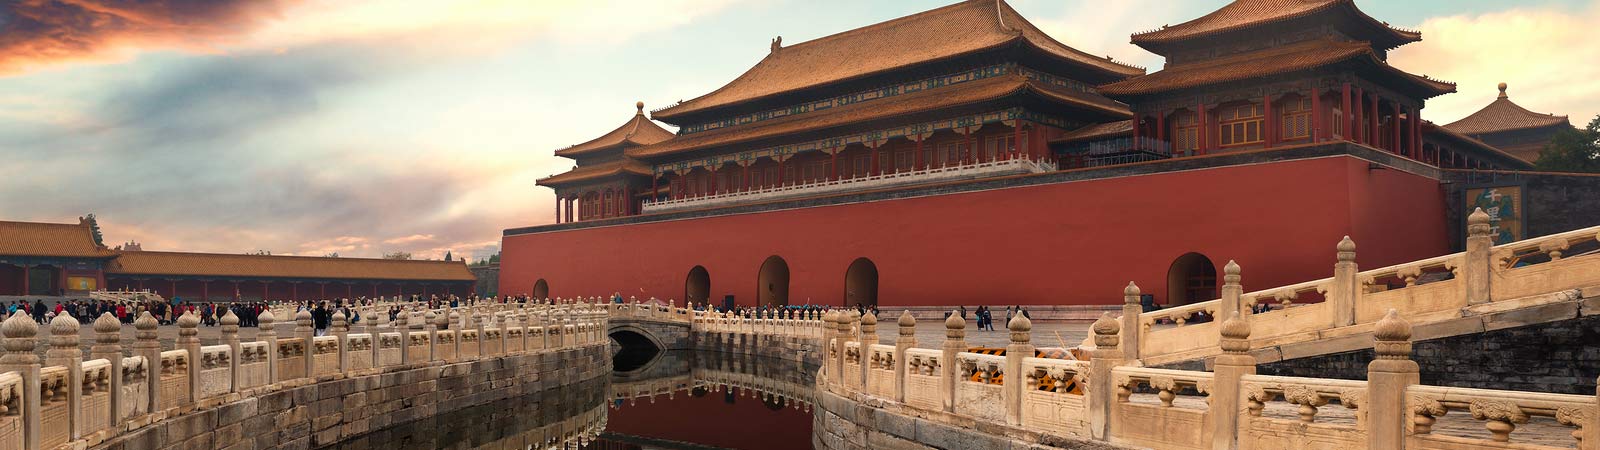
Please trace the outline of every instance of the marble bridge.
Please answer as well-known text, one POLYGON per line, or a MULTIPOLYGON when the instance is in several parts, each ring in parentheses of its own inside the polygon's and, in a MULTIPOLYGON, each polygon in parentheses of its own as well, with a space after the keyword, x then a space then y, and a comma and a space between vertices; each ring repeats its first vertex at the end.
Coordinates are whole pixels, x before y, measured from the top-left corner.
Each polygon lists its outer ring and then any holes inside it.
MULTIPOLYGON (((31 317, 15 314, 0 324, 0 450, 201 448, 222 449, 318 448, 407 422, 611 376, 613 400, 634 402, 687 389, 755 391, 779 407, 810 408, 814 422, 813 444, 820 449, 892 448, 1433 449, 1600 449, 1600 402, 1593 391, 1569 392, 1514 383, 1441 381, 1417 364, 1433 356, 1412 350, 1458 337, 1492 341, 1502 331, 1537 330, 1600 316, 1600 226, 1497 246, 1489 242, 1486 216, 1470 216, 1466 252, 1365 271, 1357 269, 1354 242, 1336 246, 1332 278, 1247 292, 1239 265, 1227 265, 1220 299, 1161 311, 1140 311, 1136 285, 1127 287, 1121 318, 1107 314, 1093 324, 1088 360, 1033 358, 1032 325, 1025 317, 1013 319, 1005 356, 967 352, 964 320, 949 320, 941 342, 919 344, 909 313, 894 321, 895 337, 886 344, 875 316, 846 311, 778 317, 743 317, 650 302, 607 303, 582 299, 430 309, 412 303, 391 323, 369 308, 361 316, 378 318, 353 328, 337 313, 328 336, 315 336, 309 313, 296 312, 294 332, 279 337, 270 311, 254 341, 241 341, 233 314, 223 317, 220 344, 202 345, 195 315, 180 317, 176 344, 164 349, 153 316, 140 316, 134 341, 125 349, 118 322, 107 315, 94 322, 94 344, 83 351, 77 321, 64 315, 49 323, 47 344, 31 317), (612 343, 752 357, 716 359, 718 366, 693 367, 691 377, 652 379, 613 372, 612 343), (1352 353, 1361 362, 1358 373, 1266 373, 1278 364, 1352 353), (1199 310, 1227 320, 1192 324, 1187 319, 1199 310), (793 365, 758 366, 753 359, 788 361, 793 365), (1270 312, 1251 314, 1253 304, 1276 304, 1270 312)), ((540 434, 546 447, 593 439, 596 426, 540 434)), ((1594 387, 1593 358, 1569 365, 1568 386, 1594 387)), ((641 367, 640 373, 679 368, 667 357, 641 367)), ((1526 361, 1512 356, 1508 363, 1531 370, 1556 361, 1526 361)), ((1559 351, 1587 354, 1590 343, 1559 351)))

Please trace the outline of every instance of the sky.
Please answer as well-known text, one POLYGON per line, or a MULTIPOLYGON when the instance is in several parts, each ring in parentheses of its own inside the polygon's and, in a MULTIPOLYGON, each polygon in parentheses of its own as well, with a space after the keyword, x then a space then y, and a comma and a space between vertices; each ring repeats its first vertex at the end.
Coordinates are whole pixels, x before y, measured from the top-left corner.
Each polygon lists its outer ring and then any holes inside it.
MULTIPOLYGON (((3 0, 0 4, 0 220, 74 223, 81 214, 96 213, 109 246, 133 240, 152 250, 376 257, 401 250, 422 258, 483 258, 497 252, 501 230, 554 222, 554 194, 533 181, 573 167, 552 151, 605 134, 632 116, 636 100, 652 109, 704 94, 733 79, 764 56, 775 35, 788 45, 941 6, 949 0, 600 0, 3 0)), ((1443 124, 1461 118, 1495 99, 1498 82, 1508 82, 1512 100, 1535 111, 1568 115, 1580 126, 1600 113, 1600 43, 1588 28, 1600 20, 1600 0, 1483 0, 1391 1, 1357 0, 1363 11, 1396 26, 1422 30, 1424 40, 1392 52, 1389 62, 1408 71, 1458 83, 1459 92, 1429 101, 1423 117, 1443 124)), ((1024 16, 1068 46, 1157 70, 1163 60, 1128 43, 1129 34, 1195 18, 1225 4, 1220 0, 1010 0, 1024 16)))

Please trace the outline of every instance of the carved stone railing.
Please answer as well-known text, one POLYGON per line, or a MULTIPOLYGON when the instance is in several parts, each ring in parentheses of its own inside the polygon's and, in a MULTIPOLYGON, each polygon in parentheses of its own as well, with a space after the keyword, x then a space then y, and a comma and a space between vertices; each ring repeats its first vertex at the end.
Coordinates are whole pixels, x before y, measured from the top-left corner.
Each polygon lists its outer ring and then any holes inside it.
POLYGON ((199 317, 191 314, 179 318, 177 348, 161 349, 157 320, 146 312, 135 321, 136 335, 131 356, 123 356, 120 321, 108 314, 95 321, 95 343, 88 359, 79 348, 78 320, 63 313, 50 323, 46 365, 36 355, 38 326, 27 314, 13 314, 0 326, 6 355, 0 359, 0 449, 49 450, 92 447, 125 433, 150 431, 143 427, 170 425, 165 420, 239 400, 243 397, 325 380, 379 373, 384 370, 422 367, 449 359, 466 360, 533 351, 564 351, 602 344, 606 309, 587 304, 531 305, 478 305, 444 313, 464 313, 468 318, 451 326, 459 329, 470 323, 477 328, 459 330, 466 342, 453 342, 456 329, 436 333, 447 338, 433 341, 428 333, 389 324, 389 332, 379 332, 380 324, 360 324, 367 333, 349 333, 342 314, 335 314, 332 335, 313 337, 309 311, 297 311, 295 335, 278 337, 272 312, 262 313, 259 340, 239 342, 237 318, 228 313, 222 320, 222 343, 202 346, 198 338, 199 317), (566 345, 531 344, 532 330, 546 327, 571 329, 574 336, 566 345), (411 361, 402 361, 407 340, 421 345, 411 361), (444 346, 466 345, 466 352, 445 352, 444 346), (560 324, 545 321, 551 311, 559 312, 560 324), (486 317, 494 319, 489 329, 475 319, 486 317), (499 320, 512 313, 522 316, 515 320, 499 320))
MULTIPOLYGON (((1600 396, 1552 394, 1424 386, 1418 383, 1418 367, 1411 359, 1411 325, 1392 309, 1369 328, 1375 360, 1368 366, 1367 381, 1256 375, 1251 348, 1254 327, 1271 316, 1228 311, 1230 317, 1211 326, 1219 335, 1211 340, 1223 353, 1214 360, 1214 371, 1173 370, 1143 367, 1120 349, 1121 321, 1107 314, 1092 326, 1091 360, 1034 358, 1028 318, 1016 316, 1009 325, 1011 343, 1003 356, 965 352, 965 321, 947 320, 946 340, 940 350, 868 345, 866 385, 851 381, 859 343, 876 340, 874 323, 850 313, 828 313, 825 321, 835 324, 827 342, 829 352, 817 381, 819 390, 853 402, 839 407, 867 407, 1015 439, 1026 445, 1058 445, 1064 439, 1094 440, 1135 448, 1190 449, 1268 448, 1387 449, 1600 449, 1600 396), (875 379, 892 371, 889 390, 875 379), (897 349, 903 356, 889 359, 897 349)), ((1285 293, 1318 288, 1313 282, 1250 296, 1255 299, 1290 297, 1285 293)), ((1238 269, 1232 268, 1223 292, 1238 296, 1238 269)), ((914 319, 901 320, 901 336, 914 336, 914 319)), ((951 446, 951 441, 921 441, 924 445, 951 446)), ((1403 274, 1415 271, 1385 268, 1384 273, 1403 274)), ((862 417, 859 408, 846 414, 862 417)))
MULTIPOLYGON (((1257 305, 1270 305, 1271 311, 1261 312, 1253 339, 1260 347, 1316 341, 1331 329, 1373 324, 1391 309, 1421 325, 1458 319, 1464 314, 1489 314, 1534 307, 1565 300, 1549 294, 1600 285, 1600 226, 1495 246, 1491 244, 1486 214, 1478 211, 1469 216, 1467 251, 1358 272, 1354 242, 1348 238, 1338 243, 1333 277, 1245 293, 1241 289, 1224 293, 1217 299, 1124 317, 1122 327, 1140 334, 1127 341, 1136 343, 1127 354, 1152 366, 1219 355, 1216 324, 1232 310, 1249 316, 1257 305), (1198 324, 1191 320, 1202 315, 1217 319, 1198 324)), ((1230 264, 1229 270, 1237 277, 1238 266, 1230 264)), ((1137 308, 1137 295, 1130 299, 1137 308)))

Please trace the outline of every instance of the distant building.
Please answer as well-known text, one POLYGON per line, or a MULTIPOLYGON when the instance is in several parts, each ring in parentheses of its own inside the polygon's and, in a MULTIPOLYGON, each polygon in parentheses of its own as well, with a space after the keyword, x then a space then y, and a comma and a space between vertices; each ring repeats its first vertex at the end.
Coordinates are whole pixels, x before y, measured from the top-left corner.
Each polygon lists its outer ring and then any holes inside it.
POLYGON ((463 262, 221 254, 143 251, 133 242, 115 251, 94 243, 89 223, 61 224, 0 221, 0 295, 83 295, 96 290, 151 290, 167 298, 178 297, 194 300, 289 300, 343 297, 448 294, 465 296, 474 293, 476 280, 463 262))
POLYGON ((1511 101, 1507 95, 1507 83, 1500 83, 1498 98, 1480 110, 1464 118, 1443 126, 1448 130, 1465 135, 1506 151, 1529 162, 1537 161, 1539 154, 1559 131, 1573 128, 1567 116, 1532 112, 1511 101))
POLYGON ((490 297, 498 295, 498 288, 500 263, 486 263, 488 264, 470 265, 467 267, 476 279, 475 288, 477 294, 483 296, 490 297))
POLYGON ((642 105, 621 126, 595 140, 554 152, 577 161, 576 169, 537 181, 556 191, 556 224, 505 229, 500 293, 569 297, 623 293, 719 303, 730 294, 738 304, 911 305, 1116 305, 1130 279, 1161 304, 1175 305, 1216 298, 1219 269, 1230 259, 1244 266, 1246 286, 1276 286, 1328 277, 1336 243, 1347 234, 1357 242, 1362 266, 1377 267, 1444 254, 1458 244, 1464 207, 1494 204, 1495 224, 1508 239, 1522 238, 1563 213, 1542 205, 1527 157, 1495 146, 1498 133, 1556 126, 1511 114, 1486 114, 1485 125, 1462 131, 1423 119, 1426 101, 1457 90, 1454 84, 1401 70, 1387 62, 1391 50, 1422 39, 1419 32, 1394 27, 1365 14, 1350 0, 1238 0, 1195 20, 1132 35, 1132 42, 1167 59, 1154 73, 1068 47, 1041 31, 1002 0, 971 0, 792 45, 775 38, 766 57, 719 89, 646 115, 642 105), (673 135, 651 120, 678 126, 673 135))

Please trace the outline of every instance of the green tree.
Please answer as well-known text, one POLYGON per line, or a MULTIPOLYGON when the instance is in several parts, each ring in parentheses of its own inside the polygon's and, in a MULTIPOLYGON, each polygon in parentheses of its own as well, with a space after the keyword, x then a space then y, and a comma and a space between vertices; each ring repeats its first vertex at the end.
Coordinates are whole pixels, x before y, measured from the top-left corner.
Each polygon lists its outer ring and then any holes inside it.
POLYGON ((412 254, 408 252, 403 252, 398 251, 390 253, 383 253, 383 259, 400 260, 412 260, 412 254))
POLYGON ((445 256, 444 257, 444 261, 453 261, 452 253, 451 252, 447 250, 447 252, 445 256))
POLYGON ((1563 130, 1555 135, 1545 149, 1541 151, 1539 159, 1535 163, 1537 169, 1545 171, 1600 173, 1600 116, 1598 116, 1583 129, 1563 130))
POLYGON ((325 254, 324 257, 329 258, 339 258, 340 256, 341 255, 337 252, 330 252, 332 253, 325 254))
POLYGON ((90 226, 94 243, 99 246, 103 246, 103 235, 96 218, 95 214, 89 213, 84 217, 84 221, 90 226))

